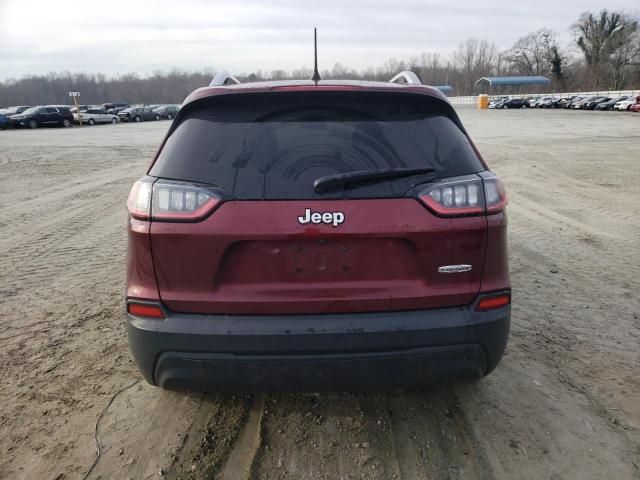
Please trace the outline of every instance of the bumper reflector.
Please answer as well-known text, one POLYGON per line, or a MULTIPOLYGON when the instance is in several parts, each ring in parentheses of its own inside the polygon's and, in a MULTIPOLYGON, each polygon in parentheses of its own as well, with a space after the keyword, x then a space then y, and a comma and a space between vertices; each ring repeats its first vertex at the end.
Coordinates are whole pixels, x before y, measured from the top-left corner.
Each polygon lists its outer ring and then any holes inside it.
POLYGON ((501 308, 506 306, 510 304, 510 294, 497 294, 499 295, 489 296, 481 299, 476 306, 476 311, 486 311, 501 308))
POLYGON ((129 303, 127 306, 127 310, 129 314, 142 317, 161 319, 165 319, 165 315, 163 311, 160 307, 155 305, 134 303, 129 303))

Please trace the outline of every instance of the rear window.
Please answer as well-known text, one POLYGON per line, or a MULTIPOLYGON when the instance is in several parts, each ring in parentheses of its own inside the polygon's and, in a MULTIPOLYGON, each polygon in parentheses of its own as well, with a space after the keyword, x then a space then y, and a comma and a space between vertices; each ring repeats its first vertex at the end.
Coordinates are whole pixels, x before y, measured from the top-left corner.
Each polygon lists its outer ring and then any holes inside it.
POLYGON ((239 199, 383 198, 404 196, 413 184, 441 178, 475 173, 484 169, 448 105, 440 99, 415 94, 366 92, 275 92, 264 94, 242 94, 213 98, 199 104, 188 106, 178 125, 174 126, 149 174, 156 177, 205 183, 220 187, 239 199), (424 168, 435 168, 432 174, 353 185, 336 192, 316 193, 313 188, 314 180, 324 176, 355 171, 391 168, 424 168))

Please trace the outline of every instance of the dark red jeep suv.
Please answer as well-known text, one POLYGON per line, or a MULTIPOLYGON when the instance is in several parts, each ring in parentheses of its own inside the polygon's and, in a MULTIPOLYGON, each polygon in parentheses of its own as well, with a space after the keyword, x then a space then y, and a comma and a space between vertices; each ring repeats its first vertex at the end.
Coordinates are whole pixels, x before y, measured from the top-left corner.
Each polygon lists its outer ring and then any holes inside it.
POLYGON ((147 381, 164 388, 206 391, 307 391, 376 389, 482 377, 495 368, 505 350, 510 324, 510 286, 507 257, 505 194, 501 181, 488 169, 446 97, 434 88, 414 84, 338 81, 290 81, 221 85, 199 89, 186 99, 146 175, 133 186, 128 202, 127 329, 133 356, 147 381))

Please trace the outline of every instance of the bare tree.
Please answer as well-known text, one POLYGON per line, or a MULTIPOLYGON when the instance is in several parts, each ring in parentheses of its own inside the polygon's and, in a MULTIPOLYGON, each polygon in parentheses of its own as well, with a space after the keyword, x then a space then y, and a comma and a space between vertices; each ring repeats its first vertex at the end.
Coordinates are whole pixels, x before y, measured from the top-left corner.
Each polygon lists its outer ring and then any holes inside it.
MULTIPOLYGON (((582 52, 588 69, 591 87, 595 89, 602 83, 607 64, 610 60, 632 37, 638 29, 638 22, 627 15, 616 12, 610 12, 605 9, 596 14, 587 11, 581 15, 579 19, 572 27, 576 37, 576 43, 582 52)), ((629 63, 623 62, 625 67, 629 63)), ((620 60, 626 57, 622 56, 620 60)))
POLYGON ((470 38, 460 44, 458 48, 453 54, 453 63, 460 73, 459 86, 458 90, 465 94, 472 93, 474 84, 476 80, 483 76, 492 75, 494 72, 498 54, 496 45, 485 40, 481 40, 476 38, 470 38))
POLYGON ((504 53, 504 59, 514 67, 518 74, 525 75, 548 75, 552 69, 551 59, 553 55, 552 50, 557 51, 557 34, 553 30, 545 29, 540 30, 530 33, 518 39, 512 47, 504 53))

